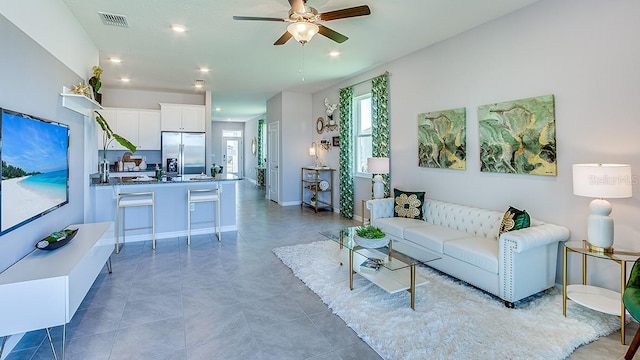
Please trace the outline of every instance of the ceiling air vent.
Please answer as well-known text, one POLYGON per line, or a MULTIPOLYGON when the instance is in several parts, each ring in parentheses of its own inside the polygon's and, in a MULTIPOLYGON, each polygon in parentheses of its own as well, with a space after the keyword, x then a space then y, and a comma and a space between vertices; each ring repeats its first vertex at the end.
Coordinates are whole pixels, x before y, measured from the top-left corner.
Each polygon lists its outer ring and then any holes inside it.
POLYGON ((102 21, 105 25, 113 26, 124 27, 128 28, 129 27, 127 19, 125 15, 111 14, 110 13, 98 12, 99 15, 102 21))

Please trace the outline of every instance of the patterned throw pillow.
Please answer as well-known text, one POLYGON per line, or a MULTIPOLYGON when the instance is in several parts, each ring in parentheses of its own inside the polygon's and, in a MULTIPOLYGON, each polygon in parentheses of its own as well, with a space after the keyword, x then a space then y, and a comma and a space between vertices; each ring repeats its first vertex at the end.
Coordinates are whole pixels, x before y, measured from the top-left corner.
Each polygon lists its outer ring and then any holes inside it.
POLYGON ((499 229, 498 238, 499 238, 501 234, 514 230, 517 230, 529 227, 530 225, 530 217, 528 213, 524 210, 519 210, 515 208, 510 206, 508 210, 505 213, 499 229))
POLYGON ((410 192, 394 189, 394 199, 395 203, 394 210, 394 217, 403 217, 417 219, 422 219, 423 215, 423 207, 425 192, 410 192))

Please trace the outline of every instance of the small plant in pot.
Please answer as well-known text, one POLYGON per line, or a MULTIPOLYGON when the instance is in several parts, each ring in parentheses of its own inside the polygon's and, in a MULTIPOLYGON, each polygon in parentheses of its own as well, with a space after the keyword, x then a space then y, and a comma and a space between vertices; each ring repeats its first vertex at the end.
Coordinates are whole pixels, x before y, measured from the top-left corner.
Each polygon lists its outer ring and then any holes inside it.
POLYGON ((387 245, 390 239, 382 230, 375 226, 369 225, 370 226, 360 227, 355 230, 354 241, 359 245, 363 247, 370 248, 376 248, 383 247, 387 245))

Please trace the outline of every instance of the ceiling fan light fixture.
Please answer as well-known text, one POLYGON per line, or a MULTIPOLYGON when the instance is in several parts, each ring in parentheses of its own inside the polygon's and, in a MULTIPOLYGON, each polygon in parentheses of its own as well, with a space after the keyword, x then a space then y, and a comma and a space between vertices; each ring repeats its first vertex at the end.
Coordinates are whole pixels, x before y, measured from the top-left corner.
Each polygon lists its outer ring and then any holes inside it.
POLYGON ((288 25, 287 30, 295 39, 297 41, 303 44, 307 43, 319 31, 319 27, 316 24, 308 22, 296 22, 288 25))

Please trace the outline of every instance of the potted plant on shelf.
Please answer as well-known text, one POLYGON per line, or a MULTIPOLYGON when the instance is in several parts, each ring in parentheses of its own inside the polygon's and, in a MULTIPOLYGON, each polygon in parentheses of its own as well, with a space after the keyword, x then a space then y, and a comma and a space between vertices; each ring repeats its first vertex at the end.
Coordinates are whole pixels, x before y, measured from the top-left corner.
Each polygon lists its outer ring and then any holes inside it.
POLYGON ((136 146, 129 141, 123 137, 113 132, 108 123, 106 119, 97 111, 95 111, 96 115, 95 119, 98 124, 103 131, 103 157, 101 162, 100 167, 101 182, 108 182, 109 176, 109 163, 106 158, 106 154, 107 148, 111 141, 115 140, 124 147, 131 151, 133 153, 137 152, 136 146))
POLYGON ((377 227, 370 225, 364 227, 360 227, 355 230, 354 241, 360 246, 367 248, 378 248, 386 246, 389 243, 390 239, 382 230, 377 227))

